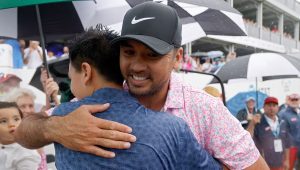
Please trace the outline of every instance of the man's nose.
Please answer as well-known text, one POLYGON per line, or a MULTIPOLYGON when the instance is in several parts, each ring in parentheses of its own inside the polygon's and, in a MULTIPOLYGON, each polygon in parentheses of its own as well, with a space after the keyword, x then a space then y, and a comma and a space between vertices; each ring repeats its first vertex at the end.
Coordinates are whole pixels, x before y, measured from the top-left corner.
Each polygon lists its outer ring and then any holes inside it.
POLYGON ((131 69, 134 71, 136 71, 136 72, 145 70, 147 67, 147 66, 144 60, 141 56, 136 56, 131 65, 131 69))

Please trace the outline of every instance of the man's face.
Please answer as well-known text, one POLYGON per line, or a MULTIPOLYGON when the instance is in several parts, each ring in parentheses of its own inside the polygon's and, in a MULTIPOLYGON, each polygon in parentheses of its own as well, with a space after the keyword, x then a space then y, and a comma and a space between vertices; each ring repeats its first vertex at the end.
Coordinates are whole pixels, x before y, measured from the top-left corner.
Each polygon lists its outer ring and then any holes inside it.
POLYGON ((15 108, 6 108, 4 109, 0 109, 0 143, 5 144, 10 144, 15 142, 14 137, 13 133, 14 133, 16 129, 19 125, 21 121, 21 117, 19 111, 15 108))
POLYGON ((30 96, 25 95, 27 96, 22 96, 18 98, 16 102, 19 108, 22 112, 24 116, 25 117, 35 112, 34 105, 34 99, 30 96))
POLYGON ((13 89, 20 87, 20 80, 16 78, 11 78, 2 83, 0 90, 2 93, 7 93, 11 91, 13 89))
POLYGON ((268 103, 264 105, 264 111, 266 115, 270 117, 274 116, 278 113, 279 109, 278 104, 274 103, 268 103))
POLYGON ((90 94, 86 94, 86 86, 85 88, 82 79, 82 74, 84 74, 80 71, 77 71, 70 62, 69 66, 69 70, 68 74, 71 81, 70 87, 71 91, 77 99, 81 99, 89 95, 90 94))
POLYGON ((130 40, 120 46, 120 66, 122 74, 127 83, 129 87, 129 91, 133 94, 137 96, 151 96, 157 94, 160 90, 167 89, 170 77, 171 72, 176 63, 176 58, 177 50, 171 50, 167 55, 161 56, 157 54, 143 44, 132 40, 130 40))
POLYGON ((255 106, 255 101, 251 99, 252 100, 247 101, 247 104, 246 102, 248 109, 253 109, 255 106))
POLYGON ((290 107, 294 108, 298 108, 300 103, 300 100, 297 98, 291 98, 290 97, 289 102, 290 107))

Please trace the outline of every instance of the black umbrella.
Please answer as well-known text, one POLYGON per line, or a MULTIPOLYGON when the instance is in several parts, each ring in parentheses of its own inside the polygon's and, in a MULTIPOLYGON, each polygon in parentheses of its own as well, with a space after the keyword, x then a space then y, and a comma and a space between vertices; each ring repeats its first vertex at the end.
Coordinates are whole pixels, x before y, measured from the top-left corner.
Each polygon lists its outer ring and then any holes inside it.
MULTIPOLYGON (((87 19, 89 15, 86 11, 89 11, 90 13, 94 12, 92 7, 95 3, 94 1, 88 2, 71 2, 71 0, 44 0, 36 1, 38 0, 19 1, 13 2, 5 0, 0 3, 0 23, 2 23, 0 26, 0 36, 5 37, 21 39, 36 40, 41 41, 41 45, 44 52, 45 50, 45 42, 63 38, 72 36, 77 33, 83 32, 86 27, 85 23, 82 19, 87 19), (16 8, 11 8, 8 7, 14 7, 16 8), (9 9, 3 9, 5 8, 9 8, 9 9)), ((47 68, 47 65, 46 55, 43 51, 43 56, 44 64, 47 68)))

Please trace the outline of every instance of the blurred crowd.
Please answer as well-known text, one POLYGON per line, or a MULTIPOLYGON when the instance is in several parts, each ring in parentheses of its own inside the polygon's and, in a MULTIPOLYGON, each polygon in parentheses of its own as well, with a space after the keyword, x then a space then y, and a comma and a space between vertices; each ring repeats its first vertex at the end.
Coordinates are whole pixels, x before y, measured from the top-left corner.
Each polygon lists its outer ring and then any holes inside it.
MULTIPOLYGON (((263 28, 263 30, 278 34, 280 34, 278 27, 278 25, 277 24, 273 24, 269 26, 263 26, 262 30, 263 28)), ((244 18, 244 23, 247 25, 249 25, 257 27, 258 25, 254 20, 246 18, 244 18)), ((288 32, 285 32, 284 30, 283 35, 283 36, 289 39, 293 39, 293 37, 292 33, 288 32)))
MULTIPOLYGON (((14 39, 0 39, 0 59, 1 57, 0 67, 18 68, 22 68, 35 69, 43 64, 43 51, 40 45, 40 42, 38 41, 12 40, 14 39)), ((47 60, 48 61, 68 55, 69 51, 68 47, 60 43, 48 43, 47 48, 44 52, 47 60)))
POLYGON ((294 169, 300 169, 300 164, 299 160, 300 154, 299 150, 300 144, 300 95, 295 93, 286 96, 286 102, 281 105, 280 106, 277 98, 272 96, 265 98, 263 108, 262 110, 257 109, 256 100, 254 97, 248 97, 245 101, 245 108, 241 109, 237 114, 236 117, 241 123, 244 128, 250 133, 254 140, 256 145, 260 152, 263 156, 271 169, 287 169, 293 170, 294 169))
POLYGON ((184 55, 180 68, 182 69, 196 71, 207 73, 214 73, 224 65, 225 63, 235 59, 237 57, 235 52, 229 52, 226 57, 223 54, 223 52, 221 52, 217 55, 207 55, 203 56, 203 55, 196 56, 192 54, 190 57, 188 54, 184 55))

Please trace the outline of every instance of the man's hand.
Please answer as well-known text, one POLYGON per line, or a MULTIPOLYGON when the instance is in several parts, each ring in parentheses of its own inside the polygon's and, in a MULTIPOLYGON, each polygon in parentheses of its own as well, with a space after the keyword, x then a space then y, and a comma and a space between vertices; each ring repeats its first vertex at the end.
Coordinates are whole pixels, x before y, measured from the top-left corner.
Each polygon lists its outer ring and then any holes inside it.
POLYGON ((289 160, 285 160, 283 164, 283 169, 285 170, 289 170, 289 160))
POLYGON ((45 82, 45 91, 46 95, 50 97, 51 95, 53 98, 57 98, 58 93, 59 89, 59 87, 57 83, 52 79, 54 78, 49 77, 51 78, 48 78, 45 82))
POLYGON ((130 147, 130 142, 136 142, 136 137, 128 133, 132 132, 131 128, 125 125, 119 123, 98 118, 94 117, 91 113, 104 112, 109 106, 109 104, 105 104, 103 105, 85 105, 80 107, 66 116, 62 117, 52 117, 48 120, 49 127, 49 132, 45 132, 45 138, 56 141, 61 144, 70 149, 78 151, 90 153, 99 156, 107 158, 112 158, 116 155, 113 152, 107 151, 97 146, 99 146, 107 148, 126 149, 130 147))
POLYGON ((258 122, 259 124, 261 120, 261 115, 260 114, 256 114, 254 115, 253 116, 253 117, 251 121, 255 126, 258 122))

